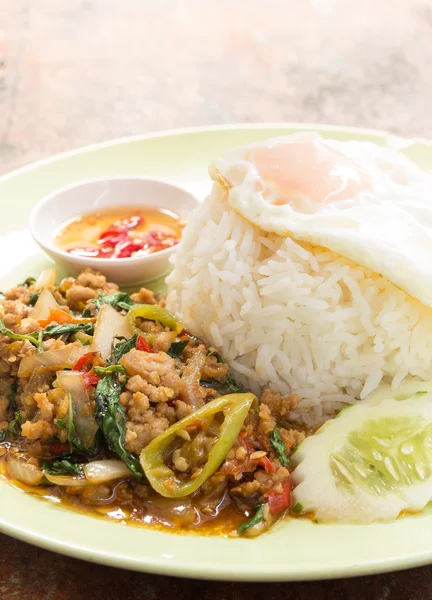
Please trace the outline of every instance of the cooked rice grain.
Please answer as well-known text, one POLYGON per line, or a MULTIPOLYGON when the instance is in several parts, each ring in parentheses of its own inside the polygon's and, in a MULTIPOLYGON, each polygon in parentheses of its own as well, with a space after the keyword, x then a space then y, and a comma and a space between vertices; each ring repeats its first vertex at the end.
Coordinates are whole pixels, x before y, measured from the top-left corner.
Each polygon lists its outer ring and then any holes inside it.
POLYGON ((432 310, 413 299, 382 277, 324 248, 296 242, 290 238, 264 232, 234 211, 226 201, 226 191, 216 183, 211 195, 206 199, 184 231, 182 243, 177 254, 175 270, 169 277, 168 308, 182 315, 187 328, 220 351, 229 362, 237 379, 257 393, 262 386, 268 385, 285 394, 296 393, 301 399, 296 414, 297 419, 309 425, 323 420, 345 405, 363 398, 377 387, 382 380, 398 385, 409 374, 424 379, 432 379, 432 310))

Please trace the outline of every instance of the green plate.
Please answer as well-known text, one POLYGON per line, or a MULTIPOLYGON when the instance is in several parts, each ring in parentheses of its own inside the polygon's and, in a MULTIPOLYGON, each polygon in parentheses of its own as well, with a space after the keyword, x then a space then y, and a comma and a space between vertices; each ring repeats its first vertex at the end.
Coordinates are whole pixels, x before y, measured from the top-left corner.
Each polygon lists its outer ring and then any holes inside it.
MULTIPOLYGON (((15 489, 5 482, 0 480, 0 528, 2 532, 38 546, 86 560, 137 570, 163 574, 211 579, 287 581, 362 575, 412 567, 432 562, 432 512, 428 509, 422 515, 406 517, 392 523, 363 526, 333 525, 317 525, 305 520, 286 520, 260 538, 250 540, 203 537, 195 535, 175 535, 94 518, 61 508, 15 489)), ((7 288, 49 264, 32 240, 27 229, 28 213, 40 198, 59 187, 83 179, 108 175, 147 175, 167 178, 183 185, 202 198, 210 188, 207 166, 212 158, 229 148, 300 130, 317 130, 325 136, 342 140, 355 139, 385 144, 389 137, 385 132, 320 126, 265 124, 259 125, 229 126, 177 131, 118 140, 67 153, 29 166, 0 178, 0 199, 2 210, 0 225, 0 289, 7 288)), ((422 140, 411 141, 391 138, 424 169, 432 168, 432 144, 422 140)))

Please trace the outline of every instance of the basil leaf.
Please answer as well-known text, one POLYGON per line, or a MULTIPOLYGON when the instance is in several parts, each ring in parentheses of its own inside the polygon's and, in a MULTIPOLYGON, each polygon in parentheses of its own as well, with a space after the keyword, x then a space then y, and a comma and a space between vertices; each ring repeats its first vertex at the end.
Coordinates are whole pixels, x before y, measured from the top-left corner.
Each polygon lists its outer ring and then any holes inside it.
POLYGON ((118 362, 123 355, 128 353, 128 352, 136 347, 137 335, 135 335, 131 338, 123 342, 119 342, 115 345, 114 350, 114 363, 118 363, 118 362))
POLYGON ((90 323, 79 323, 75 324, 71 323, 65 323, 67 324, 49 325, 44 331, 44 336, 49 337, 53 337, 68 334, 76 333, 82 331, 89 335, 93 335, 94 331, 94 324, 90 323))
POLYGON ((82 313, 82 316, 83 318, 87 318, 91 317, 91 312, 89 308, 85 308, 82 313))
POLYGON ((84 473, 81 465, 73 463, 69 458, 64 458, 62 459, 57 459, 50 463, 46 462, 43 463, 42 466, 43 471, 48 473, 52 475, 75 475, 82 476, 84 473))
POLYGON ((34 277, 29 277, 21 284, 20 285, 24 287, 30 287, 30 286, 35 284, 36 280, 34 277))
POLYGON ((281 464, 286 467, 290 464, 286 456, 286 446, 280 435, 279 430, 276 425, 273 430, 269 435, 269 439, 274 449, 281 464))
POLYGON ((263 518, 263 513, 264 505, 259 505, 256 509, 256 510, 253 516, 238 527, 238 532, 241 534, 246 530, 262 522, 263 518))
POLYGON ((1 430, 0 431, 0 443, 4 442, 6 440, 7 436, 7 430, 5 429, 1 430))
POLYGON ((103 304, 107 304, 113 307, 118 307, 127 311, 135 304, 128 293, 122 292, 118 292, 110 295, 101 295, 92 302, 97 307, 98 311, 103 304))
POLYGON ((29 304, 30 306, 34 306, 36 303, 39 297, 41 292, 36 292, 38 293, 34 293, 29 296, 29 304))
POLYGON ((4 335, 12 339, 21 340, 26 340, 30 342, 37 347, 41 347, 41 343, 38 338, 38 333, 25 335, 17 334, 12 331, 5 326, 4 321, 0 318, 0 334, 4 335))
POLYGON ((9 423, 8 428, 8 432, 15 436, 19 436, 21 432, 21 426, 23 422, 23 419, 19 411, 15 411, 14 414, 14 419, 9 423))
POLYGON ((238 384, 237 383, 229 373, 228 372, 226 379, 227 384, 232 393, 244 393, 245 391, 243 387, 238 384))
POLYGON ((167 354, 173 358, 178 358, 189 342, 189 340, 180 340, 182 341, 174 342, 172 343, 167 353, 167 354))
POLYGON ((59 418, 55 420, 55 423, 58 428, 62 428, 61 429, 66 427, 66 420, 64 419, 59 418))
POLYGON ((119 456, 137 479, 141 480, 143 477, 142 469, 139 460, 124 448, 126 433, 126 416, 123 408, 120 402, 120 395, 122 390, 122 386, 118 380, 112 374, 108 373, 101 378, 97 386, 95 395, 96 405, 96 411, 95 418, 102 432, 108 447, 119 456))
POLYGON ((207 379, 203 379, 199 382, 202 387, 211 388, 223 395, 233 393, 244 393, 245 391, 241 386, 237 384, 229 373, 224 380, 207 379))

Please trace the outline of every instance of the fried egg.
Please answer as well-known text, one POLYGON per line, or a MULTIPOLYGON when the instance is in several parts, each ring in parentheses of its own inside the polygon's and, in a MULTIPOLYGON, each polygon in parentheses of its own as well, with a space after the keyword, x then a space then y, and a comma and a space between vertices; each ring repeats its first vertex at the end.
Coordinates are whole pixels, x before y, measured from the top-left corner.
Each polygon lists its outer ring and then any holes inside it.
POLYGON ((395 150, 368 142, 352 141, 344 142, 322 138, 317 134, 306 133, 272 139, 266 142, 234 150, 215 160, 210 167, 210 177, 225 188, 227 200, 238 213, 265 232, 272 232, 329 249, 381 275, 413 297, 432 307, 432 177, 395 150))

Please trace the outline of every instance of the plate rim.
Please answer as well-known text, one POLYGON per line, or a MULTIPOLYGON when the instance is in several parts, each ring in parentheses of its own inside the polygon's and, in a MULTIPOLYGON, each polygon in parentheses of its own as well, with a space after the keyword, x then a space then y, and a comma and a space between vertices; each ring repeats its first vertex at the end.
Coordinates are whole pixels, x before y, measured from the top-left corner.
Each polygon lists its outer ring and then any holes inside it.
MULTIPOLYGON (((114 567, 163 575, 168 575, 206 580, 253 581, 308 581, 362 576, 423 566, 432 562, 432 543, 430 549, 410 552, 405 551, 380 559, 369 559, 357 560, 355 564, 346 564, 332 563, 329 559, 316 563, 296 563, 295 570, 283 568, 280 563, 272 564, 267 563, 259 569, 247 570, 244 562, 227 564, 215 562, 193 564, 182 559, 170 564, 160 556, 142 557, 122 556, 120 552, 104 551, 90 547, 88 543, 79 544, 34 531, 29 527, 7 522, 7 518, 0 514, 0 531, 17 539, 44 549, 83 560, 114 567)), ((349 134, 396 138, 406 143, 405 148, 417 144, 432 148, 432 141, 418 137, 409 138, 378 129, 316 123, 290 122, 246 122, 219 125, 178 128, 120 137, 79 147, 49 156, 24 165, 4 174, 0 175, 0 185, 33 170, 74 156, 107 148, 156 138, 173 137, 182 135, 223 131, 278 129, 316 130, 349 134)), ((200 536, 182 536, 170 533, 162 533, 168 539, 174 537, 200 538, 200 536)), ((66 509, 40 501, 57 511, 70 512, 66 509)), ((81 513, 80 517, 96 520, 92 516, 81 513)), ((248 540, 248 544, 259 544, 259 539, 248 540)), ((108 521, 102 521, 111 527, 120 526, 108 521)), ((432 519, 432 513, 428 518, 432 519)))
POLYGON ((152 132, 117 137, 94 143, 76 147, 62 152, 56 153, 35 161, 30 162, 0 175, 0 184, 9 179, 26 172, 53 162, 79 154, 118 145, 136 142, 147 139, 169 137, 179 135, 209 132, 254 129, 291 128, 296 129, 332 131, 366 135, 389 136, 409 142, 409 145, 419 144, 432 146, 432 139, 423 138, 418 136, 408 137, 398 135, 386 130, 355 126, 332 125, 327 123, 299 122, 294 121, 280 122, 258 122, 254 121, 213 125, 206 125, 165 129, 152 132))

